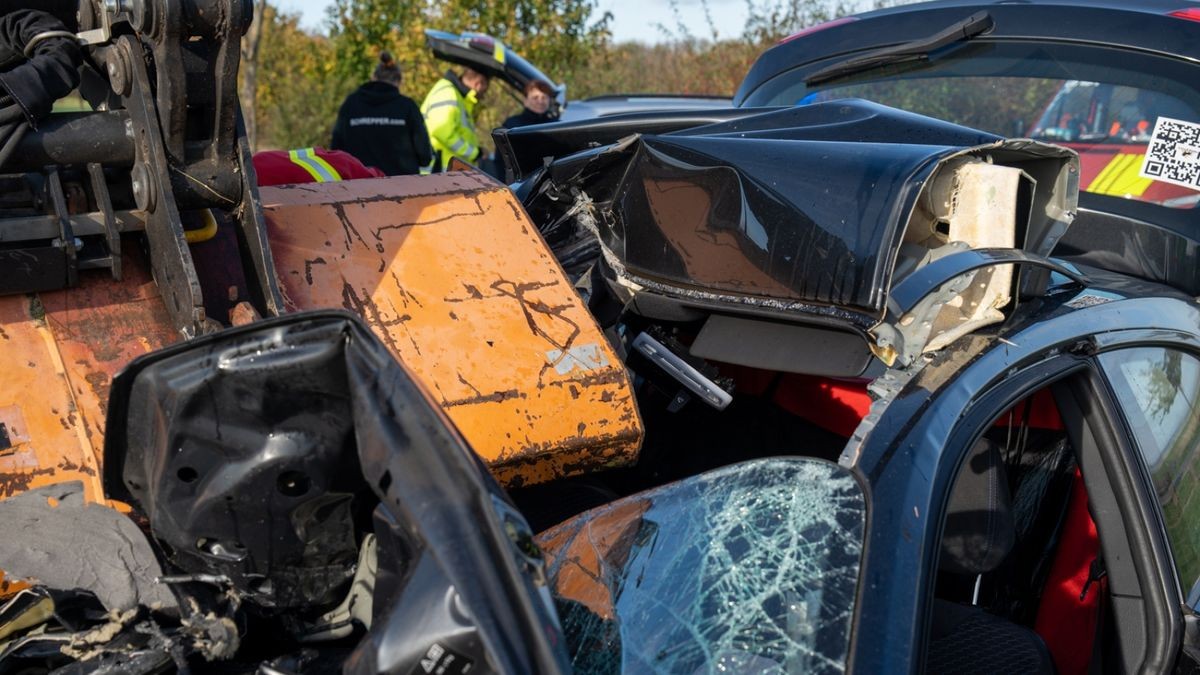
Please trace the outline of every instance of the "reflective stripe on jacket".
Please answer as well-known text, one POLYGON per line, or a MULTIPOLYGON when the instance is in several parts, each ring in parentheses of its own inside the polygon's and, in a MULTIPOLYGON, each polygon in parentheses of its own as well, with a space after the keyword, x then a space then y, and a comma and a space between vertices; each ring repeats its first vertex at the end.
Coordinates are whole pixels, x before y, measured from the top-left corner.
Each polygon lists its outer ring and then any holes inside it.
POLYGON ((291 161, 305 170, 312 178, 314 182, 331 182, 343 180, 341 176, 336 169, 316 153, 313 147, 290 150, 288 156, 291 161))
POLYGON ((477 99, 474 91, 469 91, 464 95, 449 74, 434 85, 422 104, 421 109, 435 154, 435 164, 444 170, 452 156, 456 156, 468 162, 476 163, 481 153, 478 134, 473 121, 477 99))

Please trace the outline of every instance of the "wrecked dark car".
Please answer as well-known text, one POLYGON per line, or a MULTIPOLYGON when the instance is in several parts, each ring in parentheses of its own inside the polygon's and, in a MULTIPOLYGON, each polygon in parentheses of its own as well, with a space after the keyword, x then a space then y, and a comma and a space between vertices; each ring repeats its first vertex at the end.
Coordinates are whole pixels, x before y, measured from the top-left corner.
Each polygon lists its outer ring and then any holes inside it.
MULTIPOLYGON (((791 626, 788 611, 821 637, 837 636, 835 652, 797 647, 805 657, 771 657, 779 671, 1074 672, 1093 663, 1115 673, 1189 661, 1185 602, 1200 570, 1182 561, 1193 551, 1195 530, 1162 482, 1196 447, 1196 411, 1189 392, 1200 386, 1196 286, 1163 284, 1150 268, 1136 276, 1052 256, 1078 219, 1078 159, 1069 149, 988 134, 854 99, 775 109, 736 109, 719 121, 687 120, 687 114, 629 121, 659 131, 628 134, 624 119, 609 128, 566 125, 508 133, 514 166, 530 167, 514 188, 638 376, 647 436, 639 463, 619 478, 646 487, 674 478, 678 490, 748 456, 803 455, 834 461, 856 479, 857 516, 840 513, 838 523, 863 533, 854 567, 858 585, 850 595, 832 573, 793 604, 773 597, 779 614, 753 603, 724 605, 732 609, 721 621, 706 624, 703 613, 667 612, 671 619, 637 608, 642 587, 628 582, 690 550, 664 541, 644 520, 635 495, 542 535, 561 592, 637 625, 592 639, 637 650, 621 663, 655 663, 688 672, 658 641, 679 621, 734 641, 717 650, 700 637, 670 639, 682 655, 697 650, 723 667, 767 668, 758 658, 775 652, 769 629, 740 636, 762 652, 723 632, 741 616, 733 608, 755 606, 756 625, 791 626), (597 148, 579 142, 590 135, 619 137, 597 148), (542 164, 533 158, 550 148, 569 150, 542 164)), ((712 564, 735 594, 747 568, 722 545, 719 506, 706 511, 712 564)), ((756 524, 738 522, 730 530, 737 542, 769 540, 756 524)), ((1196 239, 1164 231, 1173 249, 1194 257, 1196 239)), ((772 569, 806 569, 782 554, 772 569)), ((695 579, 677 573, 674 589, 685 590, 695 579)), ((1137 223, 1115 220, 1109 227, 1134 229, 1137 223)))
MULTIPOLYGON (((626 116, 496 134, 516 191, 607 333, 618 339, 635 374, 647 435, 638 466, 620 475, 646 489, 752 456, 804 454, 836 460, 861 481, 867 517, 847 647, 838 663, 859 671, 1119 672, 1193 667, 1197 600, 1196 529, 1184 503, 1197 488, 1187 460, 1196 449, 1197 298, 1194 163, 1189 141, 1200 128, 1195 7, 1170 4, 936 2, 871 13, 821 26, 765 52, 747 76, 730 110, 626 116), (1109 109, 1131 98, 1159 108, 1133 133, 1110 129, 1109 109), (1010 94, 1014 83, 1032 89, 991 126, 975 91, 1010 94), (1058 134, 1050 121, 1092 112, 1084 121, 1112 138, 1058 134), (880 103, 949 120, 937 122, 880 103)), ((608 506, 565 529, 589 534, 571 583, 608 572, 615 622, 631 583, 653 559, 634 534, 653 530, 608 506)), ((620 638, 651 646, 660 634, 631 627, 620 638)), ((562 527, 545 536, 562 547, 562 527)))
MULTIPOLYGON (((1200 284, 1195 227, 1179 227, 1178 202, 1092 201, 1081 180, 1081 149, 1014 137, 861 99, 747 102, 740 107, 616 116, 498 133, 498 150, 513 173, 512 192, 473 173, 263 190, 261 235, 285 293, 267 319, 189 337, 126 363, 105 391, 104 424, 74 427, 76 408, 63 408, 61 429, 84 444, 101 437, 104 457, 45 465, 47 431, 14 422, 27 404, 0 401, 0 672, 529 673, 1156 672, 1196 668, 1200 541, 1190 505, 1200 487, 1200 284)), ((90 419, 96 390, 76 369, 88 334, 68 310, 104 286, 85 270, 78 287, 0 299, 5 341, 68 355, 0 372, 32 393, 39 364, 49 360, 90 419)), ((925 6, 947 20, 906 22, 902 10, 840 23, 767 51, 742 87, 769 80, 796 45, 844 26, 922 28, 913 40, 965 22, 996 33, 1038 12, 1130 12, 1195 46, 1200 23, 1165 12, 1107 9, 1095 2, 925 6)), ((1191 75, 1200 71, 1188 51, 1175 59, 1191 75)), ((205 248, 192 247, 204 286, 205 248)))

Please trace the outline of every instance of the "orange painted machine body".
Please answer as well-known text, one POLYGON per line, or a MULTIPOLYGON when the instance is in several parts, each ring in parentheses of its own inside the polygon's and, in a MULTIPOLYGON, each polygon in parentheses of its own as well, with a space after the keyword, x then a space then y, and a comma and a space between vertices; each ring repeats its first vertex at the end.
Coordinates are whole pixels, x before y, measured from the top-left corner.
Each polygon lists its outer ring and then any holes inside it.
POLYGON ((640 446, 643 430, 625 368, 511 191, 476 171, 261 188, 261 199, 278 277, 289 310, 342 307, 363 316, 394 354, 416 375, 503 484, 519 486, 633 463, 640 446))
MULTIPOLYGON (((476 173, 453 173, 436 176, 376 179, 267 188, 261 190, 276 268, 289 311, 340 306, 362 315, 437 400, 502 484, 517 486, 633 463, 641 444, 642 428, 625 369, 516 199, 507 189, 476 173)), ((44 293, 0 296, 0 499, 44 485, 81 480, 88 500, 103 501, 101 477, 108 392, 112 377, 135 357, 179 341, 145 260, 132 238, 124 249, 124 278, 117 282, 105 271, 83 272, 76 287, 44 293)), ((192 246, 198 268, 221 269, 205 256, 229 256, 227 247, 192 246)))

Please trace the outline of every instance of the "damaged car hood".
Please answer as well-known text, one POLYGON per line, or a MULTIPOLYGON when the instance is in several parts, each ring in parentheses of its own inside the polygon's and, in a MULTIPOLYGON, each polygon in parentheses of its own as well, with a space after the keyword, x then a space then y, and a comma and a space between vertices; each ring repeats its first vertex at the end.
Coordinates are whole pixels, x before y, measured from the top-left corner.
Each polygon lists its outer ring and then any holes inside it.
MULTIPOLYGON (((548 158, 515 187, 570 272, 573 250, 594 239, 610 276, 628 300, 651 295, 676 306, 724 306, 790 320, 817 321, 865 333, 885 321, 893 286, 939 257, 971 249, 1016 249, 1044 257, 1067 229, 1075 209, 1077 158, 1070 150, 1026 140, 1013 141, 857 99, 780 109, 741 110, 713 123, 698 115, 689 127, 683 115, 668 113, 664 127, 643 114, 636 123, 656 133, 629 133, 617 141, 548 158)), ((496 137, 519 167, 532 165, 522 148, 565 147, 570 140, 586 137, 581 125, 560 124, 509 132, 496 137)), ((606 122, 597 128, 610 134, 620 123, 606 122)), ((1010 273, 999 296, 1009 299, 1010 273)))

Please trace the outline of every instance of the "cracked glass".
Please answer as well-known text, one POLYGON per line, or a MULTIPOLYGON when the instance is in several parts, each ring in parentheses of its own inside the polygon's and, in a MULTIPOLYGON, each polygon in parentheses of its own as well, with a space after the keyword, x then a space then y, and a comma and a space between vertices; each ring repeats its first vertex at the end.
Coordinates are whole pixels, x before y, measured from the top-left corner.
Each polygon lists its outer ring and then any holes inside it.
POLYGON ((808 458, 776 458, 734 465, 617 501, 581 515, 542 534, 539 539, 548 556, 551 584, 576 673, 829 673, 844 672, 854 610, 866 509, 860 487, 848 472, 829 462, 808 458))

